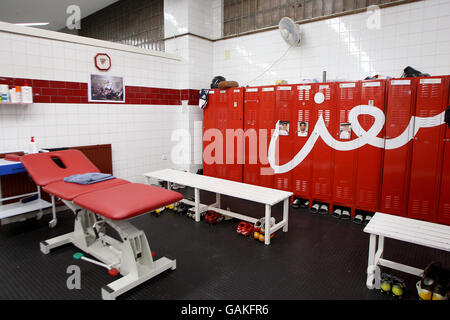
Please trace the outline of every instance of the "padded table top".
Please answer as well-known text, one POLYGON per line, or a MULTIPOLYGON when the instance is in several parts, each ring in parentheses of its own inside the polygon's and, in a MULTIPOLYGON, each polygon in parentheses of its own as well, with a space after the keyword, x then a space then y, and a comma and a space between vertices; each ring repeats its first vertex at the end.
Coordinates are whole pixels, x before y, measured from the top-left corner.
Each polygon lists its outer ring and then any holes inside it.
POLYGON ((115 178, 108 180, 87 185, 82 185, 74 183, 70 183, 63 181, 59 181, 51 183, 43 187, 44 191, 53 195, 59 198, 70 201, 79 196, 86 193, 105 189, 113 187, 124 184, 128 184, 131 182, 124 180, 115 178))
POLYGON ((181 200, 184 196, 177 192, 158 187, 137 183, 128 183, 102 190, 90 192, 79 196, 74 199, 74 203, 86 209, 113 220, 125 220, 144 213, 149 212, 181 200))

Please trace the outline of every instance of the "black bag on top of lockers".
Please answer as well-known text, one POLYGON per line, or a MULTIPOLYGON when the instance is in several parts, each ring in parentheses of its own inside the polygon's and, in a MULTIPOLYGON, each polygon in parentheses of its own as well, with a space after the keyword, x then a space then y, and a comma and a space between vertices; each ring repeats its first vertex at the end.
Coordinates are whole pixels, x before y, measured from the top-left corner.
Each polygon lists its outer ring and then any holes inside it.
POLYGON ((404 72, 402 76, 402 78, 417 77, 421 77, 430 76, 430 74, 424 73, 421 72, 409 66, 407 66, 404 70, 404 72))

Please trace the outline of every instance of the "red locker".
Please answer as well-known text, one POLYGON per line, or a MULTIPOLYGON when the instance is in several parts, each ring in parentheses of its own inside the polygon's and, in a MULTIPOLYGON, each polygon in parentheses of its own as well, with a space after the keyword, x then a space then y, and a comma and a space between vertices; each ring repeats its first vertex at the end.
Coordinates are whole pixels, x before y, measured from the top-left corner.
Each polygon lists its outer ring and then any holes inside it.
POLYGON ((257 133, 259 126, 259 114, 260 104, 259 97, 260 87, 252 87, 250 88, 245 88, 244 101, 244 130, 245 134, 244 145, 245 154, 244 173, 244 183, 247 183, 257 185, 259 176, 259 170, 258 147, 254 145, 254 141, 249 139, 254 139, 253 135, 257 137, 257 133))
POLYGON ((447 77, 428 77, 426 78, 420 78, 418 83, 415 113, 416 117, 425 118, 425 123, 420 119, 416 118, 415 123, 415 131, 417 131, 413 141, 413 145, 408 210, 408 217, 415 219, 420 219, 432 222, 437 222, 437 216, 442 165, 443 150, 444 146, 443 141, 445 133, 445 126, 440 124, 443 118, 443 113, 447 107, 449 85, 447 77), (420 127, 421 123, 427 127, 420 127))
POLYGON ((203 158, 204 174, 207 175, 226 179, 227 177, 226 173, 225 156, 226 147, 225 140, 226 129, 228 124, 228 98, 227 91, 225 90, 214 89, 209 91, 208 105, 204 112, 203 145, 203 158))
MULTIPOLYGON (((292 109, 293 143, 293 155, 294 155, 304 148, 305 144, 310 137, 314 127, 314 124, 317 118, 314 101, 315 86, 311 84, 305 84, 303 85, 298 85, 296 99, 294 106, 292 109)), ((292 185, 294 197, 310 200, 311 198, 312 186, 312 156, 308 155, 302 162, 292 169, 292 185)))
POLYGON ((225 163, 225 175, 227 179, 239 182, 243 181, 244 148, 244 132, 243 113, 244 108, 243 106, 244 88, 230 88, 226 90, 227 98, 227 118, 225 140, 225 151, 224 155, 225 163))
POLYGON ((215 137, 213 136, 209 137, 207 133, 208 130, 217 128, 216 114, 215 113, 218 102, 216 101, 218 96, 218 90, 210 90, 209 92, 208 103, 206 108, 203 112, 203 175, 215 177, 216 175, 216 165, 213 159, 216 154, 215 150, 211 150, 209 153, 208 146, 214 143, 215 137))
MULTIPOLYGON (((446 129, 446 134, 444 138, 444 151, 442 172, 441 179, 440 193, 438 213, 437 222, 443 224, 450 225, 450 129, 448 126, 446 129)), ((447 124, 443 125, 447 127, 447 124)))
MULTIPOLYGON (((333 191, 332 185, 333 179, 334 149, 329 146, 320 138, 316 142, 311 153, 313 165, 312 172, 312 200, 324 202, 331 204, 333 191)), ((315 89, 314 100, 314 107, 316 111, 314 123, 311 129, 315 127, 318 118, 321 114, 323 118, 327 129, 330 134, 336 132, 335 124, 332 120, 336 118, 336 112, 337 94, 336 83, 324 83, 322 84, 314 84, 315 89)))
POLYGON ((218 155, 216 158, 216 167, 215 165, 216 173, 216 177, 220 178, 227 179, 226 167, 225 163, 226 155, 226 130, 228 127, 228 99, 227 90, 217 90, 217 101, 215 113, 217 124, 217 128, 221 134, 222 145, 220 145, 220 141, 217 145, 217 148, 222 150, 222 155, 218 155))
MULTIPOLYGON (((292 139, 294 128, 291 119, 291 111, 295 103, 296 95, 295 86, 287 85, 278 85, 276 89, 275 119, 275 123, 279 121, 279 137, 276 146, 276 165, 282 165, 290 162, 293 156, 292 147, 292 139)), ((282 190, 290 191, 292 190, 291 183, 291 175, 290 170, 284 173, 276 173, 274 176, 274 188, 282 190)))
MULTIPOLYGON (((356 159, 357 165, 356 169, 355 208, 372 212, 377 212, 379 209, 379 203, 381 187, 382 162, 383 158, 383 148, 367 144, 365 145, 358 145, 356 152, 356 159)), ((360 105, 367 105, 380 110, 385 115, 386 80, 376 80, 372 81, 362 81, 360 105)), ((361 128, 366 132, 371 129, 376 119, 372 115, 361 114, 358 118, 361 128)), ((376 137, 382 140, 384 136, 385 126, 376 137)))
POLYGON ((414 111, 416 91, 416 79, 390 79, 387 85, 387 95, 385 143, 383 166, 381 199, 380 204, 380 211, 384 213, 406 216, 407 211, 411 162, 412 143, 411 140, 400 147, 389 149, 391 148, 389 140, 397 138, 408 129, 411 135, 413 128, 410 127, 410 121, 414 111))
POLYGON ((272 132, 275 125, 274 117, 275 97, 275 86, 266 86, 262 87, 245 88, 244 119, 245 141, 244 139, 245 151, 244 182, 267 187, 273 187, 273 171, 269 164, 267 156, 268 152, 268 148, 272 132))
MULTIPOLYGON (((356 145, 350 150, 340 151, 342 150, 335 150, 334 157, 333 190, 333 204, 351 208, 354 213, 354 200, 356 173, 356 145)), ((337 99, 337 107, 336 116, 333 120, 335 130, 329 132, 334 134, 334 138, 338 141, 349 143, 355 140, 356 136, 349 118, 350 111, 355 107, 360 105, 361 93, 361 82, 343 82, 338 84, 337 99)))

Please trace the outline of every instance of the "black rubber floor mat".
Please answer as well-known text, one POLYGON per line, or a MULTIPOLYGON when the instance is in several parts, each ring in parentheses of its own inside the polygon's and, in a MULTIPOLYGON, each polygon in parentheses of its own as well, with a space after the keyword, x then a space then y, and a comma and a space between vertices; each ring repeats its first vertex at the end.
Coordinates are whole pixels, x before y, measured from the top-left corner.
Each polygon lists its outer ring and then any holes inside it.
MULTIPOLYGON (((159 217, 148 214, 132 219, 132 223, 146 233, 152 250, 159 256, 167 255, 177 259, 177 269, 162 274, 119 297, 119 299, 165 299, 169 300, 208 299, 250 300, 271 299, 281 300, 304 299, 390 299, 374 290, 368 290, 365 285, 369 236, 363 232, 363 226, 325 216, 309 214, 308 209, 290 209, 289 232, 277 232, 270 246, 239 235, 235 231, 239 221, 235 219, 211 226, 204 222, 197 223, 185 216, 166 211, 159 217)), ((79 250, 70 244, 54 250, 47 255, 41 254, 38 242, 71 231, 73 227, 73 214, 69 211, 59 214, 58 224, 54 230, 47 227, 48 215, 40 221, 30 220, 0 227, 0 299, 101 299, 101 287, 115 280, 103 268, 86 262, 72 259, 72 255, 79 250), (67 280, 69 276, 66 269, 71 265, 78 265, 81 270, 81 289, 67 289, 67 280)), ((397 241, 386 239, 384 257, 423 269, 429 262, 438 260, 450 268, 450 258, 447 253, 397 241)), ((222 207, 259 218, 264 216, 264 205, 222 197, 222 207)), ((405 279, 408 290, 406 299, 416 299, 415 288, 416 277, 386 269, 382 270, 405 279)), ((278 221, 282 215, 282 205, 273 207, 273 215, 278 221)), ((214 195, 202 192, 202 201, 215 202, 214 195)), ((192 194, 192 190, 184 189, 183 193, 192 194)))

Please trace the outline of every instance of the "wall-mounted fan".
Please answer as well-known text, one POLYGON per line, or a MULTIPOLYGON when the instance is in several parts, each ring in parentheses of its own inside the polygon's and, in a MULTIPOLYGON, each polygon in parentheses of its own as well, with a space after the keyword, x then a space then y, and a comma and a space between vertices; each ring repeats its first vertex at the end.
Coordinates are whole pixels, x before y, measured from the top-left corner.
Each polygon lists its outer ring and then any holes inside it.
POLYGON ((287 17, 284 17, 280 20, 279 25, 279 29, 282 37, 289 45, 294 46, 299 46, 301 43, 301 32, 299 27, 291 18, 287 17))

